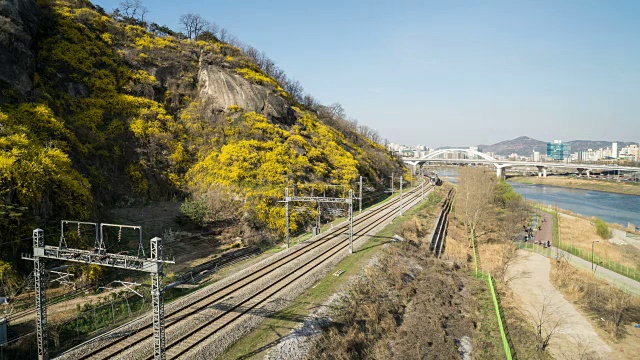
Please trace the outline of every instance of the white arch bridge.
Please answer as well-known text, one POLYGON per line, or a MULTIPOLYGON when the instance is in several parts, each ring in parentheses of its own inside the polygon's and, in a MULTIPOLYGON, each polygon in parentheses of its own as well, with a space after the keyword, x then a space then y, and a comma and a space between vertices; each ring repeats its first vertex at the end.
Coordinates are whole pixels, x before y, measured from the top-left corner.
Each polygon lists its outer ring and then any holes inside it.
POLYGON ((451 149, 443 149, 432 152, 420 158, 410 157, 403 157, 403 161, 412 166, 421 166, 424 164, 452 164, 456 165, 475 164, 491 164, 495 166, 496 170, 496 175, 500 178, 505 178, 505 169, 513 167, 536 167, 538 170, 538 176, 546 177, 548 168, 559 168, 576 169, 579 174, 586 172, 588 178, 593 170, 627 172, 635 173, 640 172, 640 168, 627 166, 590 164, 570 163, 544 162, 502 160, 496 159, 485 153, 469 149, 461 149, 453 148, 451 149), (463 154, 467 158, 445 158, 449 154, 463 154))

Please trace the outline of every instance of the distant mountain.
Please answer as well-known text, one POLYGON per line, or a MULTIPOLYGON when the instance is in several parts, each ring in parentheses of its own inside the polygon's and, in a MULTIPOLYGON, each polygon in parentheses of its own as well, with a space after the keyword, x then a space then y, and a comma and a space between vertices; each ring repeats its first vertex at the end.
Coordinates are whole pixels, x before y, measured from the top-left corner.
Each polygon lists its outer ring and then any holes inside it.
POLYGON ((513 153, 524 156, 530 156, 534 150, 542 153, 546 153, 546 142, 538 140, 526 136, 522 136, 517 138, 496 143, 492 145, 478 145, 478 148, 483 152, 491 152, 500 155, 507 156, 513 153))
MULTIPOLYGON (((531 156, 533 151, 537 151, 542 154, 546 154, 546 141, 542 141, 525 136, 522 136, 511 140, 502 141, 492 145, 477 145, 480 150, 485 153, 490 152, 504 156, 508 156, 514 153, 523 156, 531 156)), ((611 146, 612 141, 573 140, 565 142, 571 145, 571 152, 584 151, 591 149, 607 148, 611 146)), ((618 150, 633 143, 618 141, 618 150)), ((467 148, 467 146, 455 147, 445 146, 438 149, 457 148, 467 148)))

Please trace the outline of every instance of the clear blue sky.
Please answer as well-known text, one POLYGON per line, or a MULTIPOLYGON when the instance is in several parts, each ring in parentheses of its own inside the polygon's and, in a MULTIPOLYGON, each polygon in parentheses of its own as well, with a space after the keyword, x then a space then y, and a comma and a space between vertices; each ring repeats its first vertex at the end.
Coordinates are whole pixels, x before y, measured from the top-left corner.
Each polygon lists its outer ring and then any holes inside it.
MULTIPOLYGON (((349 115, 376 129, 389 141, 410 145, 421 144, 429 146, 489 144, 523 135, 543 140, 561 139, 565 141, 578 139, 640 141, 640 1, 356 1, 246 0, 186 1, 142 0, 150 10, 149 20, 177 29, 179 14, 194 12, 226 28, 244 42, 264 51, 291 77, 299 80, 306 90, 323 103, 340 102, 349 115)), ((119 0, 101 0, 94 2, 109 11, 118 6, 119 0)))

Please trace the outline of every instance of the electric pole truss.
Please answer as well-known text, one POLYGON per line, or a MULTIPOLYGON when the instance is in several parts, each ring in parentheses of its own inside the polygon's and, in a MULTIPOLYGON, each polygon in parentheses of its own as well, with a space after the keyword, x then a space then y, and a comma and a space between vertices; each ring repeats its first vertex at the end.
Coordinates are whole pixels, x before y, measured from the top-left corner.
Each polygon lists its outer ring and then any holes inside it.
POLYGON ((290 202, 308 202, 321 203, 344 204, 348 204, 349 216, 349 242, 350 246, 349 250, 351 254, 353 251, 353 190, 349 190, 349 194, 347 198, 332 197, 300 196, 289 196, 289 189, 285 188, 285 196, 283 201, 285 204, 285 219, 287 248, 291 247, 290 246, 290 202))
MULTIPOLYGON (((102 232, 104 226, 123 228, 130 228, 141 231, 141 227, 137 226, 106 224, 101 224, 63 220, 61 226, 63 230, 60 241, 60 246, 50 246, 44 244, 44 232, 41 228, 33 230, 33 254, 23 254, 22 259, 34 261, 34 271, 36 319, 36 327, 38 347, 38 360, 45 360, 49 359, 47 345, 47 323, 46 300, 45 294, 47 273, 44 267, 44 260, 47 259, 73 262, 131 270, 147 272, 151 277, 151 290, 153 309, 154 350, 154 360, 164 359, 164 302, 163 267, 165 263, 176 263, 162 258, 162 238, 156 237, 150 240, 150 258, 132 256, 119 253, 107 253, 102 232), (80 233, 80 225, 90 225, 96 227, 96 243, 93 250, 88 250, 68 248, 64 239, 64 226, 69 224, 76 224, 80 233)), ((141 244, 138 252, 144 255, 141 244)), ((118 237, 121 238, 121 229, 118 237)))

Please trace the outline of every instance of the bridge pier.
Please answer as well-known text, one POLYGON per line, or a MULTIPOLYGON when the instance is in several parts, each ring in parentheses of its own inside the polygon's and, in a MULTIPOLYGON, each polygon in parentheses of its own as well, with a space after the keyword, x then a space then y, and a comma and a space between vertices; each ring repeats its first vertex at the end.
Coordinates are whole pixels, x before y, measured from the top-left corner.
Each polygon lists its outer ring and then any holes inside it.
POLYGON ((498 178, 504 180, 506 178, 505 175, 505 168, 503 167, 496 167, 496 174, 498 178))
POLYGON ((546 178, 547 176, 547 171, 546 167, 542 166, 537 166, 538 170, 538 177, 542 177, 546 178))

